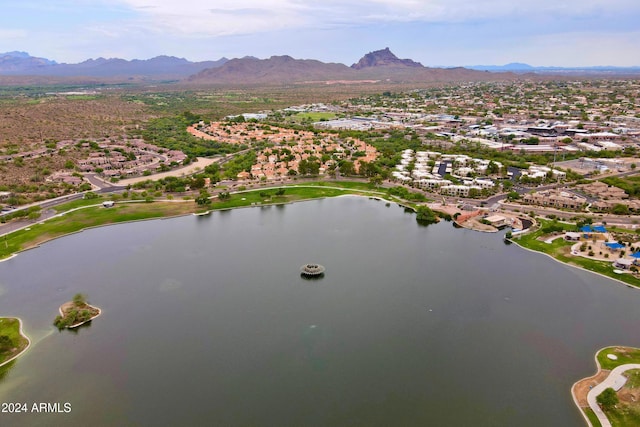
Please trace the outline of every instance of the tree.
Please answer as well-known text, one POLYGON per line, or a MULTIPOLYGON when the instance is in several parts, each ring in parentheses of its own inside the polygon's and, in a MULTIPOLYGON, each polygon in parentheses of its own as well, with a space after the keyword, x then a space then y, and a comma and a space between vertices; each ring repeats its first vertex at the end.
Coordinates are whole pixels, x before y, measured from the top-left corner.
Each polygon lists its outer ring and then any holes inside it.
POLYGON ((481 192, 479 189, 475 188, 470 188, 469 190, 468 197, 471 198, 475 198, 480 196, 481 192))
POLYGON ((609 410, 614 408, 619 401, 617 394, 613 388, 610 387, 606 389, 599 395, 596 398, 597 403, 601 406, 603 410, 609 410))
POLYGON ((300 175, 318 175, 320 166, 320 162, 305 159, 300 161, 298 167, 298 171, 300 175))
POLYGON ((487 167, 487 172, 490 174, 497 174, 500 170, 500 168, 495 162, 491 161, 490 161, 487 167))
POLYGON ((510 201, 517 200, 521 198, 520 194, 515 191, 512 191, 507 194, 507 199, 510 201))
POLYGON ((623 204, 616 204, 612 209, 612 213, 616 215, 628 215, 629 213, 629 207, 623 204))
POLYGON ((435 213, 427 206, 423 205, 417 207, 416 212, 417 212, 416 219, 419 224, 426 225, 436 223, 439 221, 435 213))
POLYGON ((374 176, 372 176, 369 180, 369 182, 376 187, 377 187, 382 184, 383 180, 382 176, 378 174, 374 176))
POLYGON ((229 200, 230 198, 231 197, 229 192, 223 191, 218 194, 218 196, 219 200, 223 201, 224 200, 229 200))
POLYGON ((339 164, 339 170, 342 175, 353 175, 355 172, 355 170, 353 162, 349 161, 341 161, 339 164))
POLYGON ((190 183, 190 187, 194 189, 202 189, 205 185, 205 181, 204 177, 200 175, 192 179, 190 183))
POLYGON ((76 293, 78 294, 75 294, 72 300, 74 304, 74 305, 79 306, 85 305, 86 303, 86 296, 81 293, 76 293))
POLYGON ((204 189, 203 188, 200 192, 199 196, 195 198, 195 202, 200 206, 208 205, 211 204, 211 198, 210 200, 211 195, 209 192, 204 189))

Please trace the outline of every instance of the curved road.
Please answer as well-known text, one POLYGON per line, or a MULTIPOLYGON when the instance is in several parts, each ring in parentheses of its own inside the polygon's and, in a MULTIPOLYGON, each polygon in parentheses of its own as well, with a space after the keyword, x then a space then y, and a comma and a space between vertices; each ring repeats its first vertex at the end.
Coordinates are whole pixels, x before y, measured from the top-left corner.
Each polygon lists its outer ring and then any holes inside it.
POLYGON ((594 411, 600 422, 603 427, 612 427, 610 422, 600 407, 597 403, 596 398, 606 389, 610 387, 617 391, 623 387, 627 380, 627 378, 622 375, 625 371, 633 369, 640 369, 640 364, 624 364, 626 365, 621 365, 613 369, 605 380, 591 389, 588 393, 587 398, 590 408, 594 411))

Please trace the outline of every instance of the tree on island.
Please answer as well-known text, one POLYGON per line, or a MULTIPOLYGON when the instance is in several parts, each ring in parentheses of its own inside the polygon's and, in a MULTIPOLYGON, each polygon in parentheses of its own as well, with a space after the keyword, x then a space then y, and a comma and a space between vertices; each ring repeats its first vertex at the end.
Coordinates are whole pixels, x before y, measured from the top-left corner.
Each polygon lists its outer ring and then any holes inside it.
POLYGON ((86 295, 80 293, 76 293, 71 302, 66 304, 61 307, 62 314, 55 317, 54 324, 59 330, 81 324, 90 320, 94 317, 98 315, 100 311, 96 308, 89 305, 86 298, 86 295))
POLYGON ((75 306, 82 306, 87 304, 86 297, 86 296, 80 293, 76 293, 78 294, 75 294, 72 300, 75 306))
POLYGON ((617 394, 613 388, 610 387, 606 389, 599 395, 596 398, 597 403, 601 406, 603 410, 612 410, 619 401, 617 394))

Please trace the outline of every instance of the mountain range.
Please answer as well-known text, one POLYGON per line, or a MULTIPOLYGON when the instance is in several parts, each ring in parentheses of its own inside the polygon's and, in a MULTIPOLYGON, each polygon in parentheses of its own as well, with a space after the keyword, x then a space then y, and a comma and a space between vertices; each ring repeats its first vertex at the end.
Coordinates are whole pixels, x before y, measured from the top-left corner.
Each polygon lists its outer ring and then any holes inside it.
POLYGON ((357 82, 380 81, 400 83, 421 82, 471 81, 516 78, 512 73, 490 73, 466 69, 461 67, 451 68, 428 68, 410 59, 399 59, 388 48, 368 53, 350 67, 340 63, 326 63, 309 59, 295 59, 289 56, 273 56, 267 59, 259 59, 251 57, 230 60, 219 67, 209 68, 189 77, 187 81, 194 83, 219 84, 280 84, 334 82, 357 82))
POLYGON ((267 59, 248 57, 232 59, 223 58, 213 61, 192 62, 185 59, 171 56, 160 56, 145 60, 127 60, 115 58, 103 58, 91 59, 75 64, 60 63, 44 58, 34 57, 25 52, 15 52, 0 53, 0 76, 34 76, 123 80, 177 80, 190 83, 221 84, 225 85, 284 84, 311 82, 343 81, 430 82, 502 80, 517 78, 517 74, 528 73, 562 73, 582 70, 586 73, 611 73, 640 72, 640 68, 621 68, 593 67, 589 69, 569 69, 549 67, 539 68, 526 64, 514 63, 501 66, 476 66, 445 68, 427 67, 410 59, 400 59, 388 48, 367 53, 351 66, 339 63, 326 63, 312 59, 295 59, 287 55, 273 56, 267 59))
POLYGON ((151 78, 182 78, 196 73, 206 68, 217 67, 228 61, 225 57, 215 61, 191 62, 185 59, 171 56, 160 56, 145 60, 127 60, 116 58, 104 58, 90 59, 76 64, 58 63, 49 59, 33 57, 25 52, 0 53, 0 75, 26 75, 49 76, 119 77, 143 76, 151 78))
POLYGON ((468 65, 464 68, 481 71, 498 72, 530 73, 545 74, 636 74, 640 73, 640 67, 597 66, 583 67, 565 67, 543 66, 534 66, 524 63, 510 63, 503 65, 468 65))

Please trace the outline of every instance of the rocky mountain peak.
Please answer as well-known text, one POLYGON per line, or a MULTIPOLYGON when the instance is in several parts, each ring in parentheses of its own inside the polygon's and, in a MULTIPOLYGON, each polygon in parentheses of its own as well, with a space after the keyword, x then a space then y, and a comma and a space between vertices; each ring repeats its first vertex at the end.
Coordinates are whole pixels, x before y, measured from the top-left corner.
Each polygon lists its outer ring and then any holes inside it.
POLYGON ((350 67, 358 70, 371 67, 392 66, 421 67, 423 65, 410 59, 399 59, 396 55, 392 53, 388 47, 384 49, 368 53, 362 57, 359 61, 350 67))

